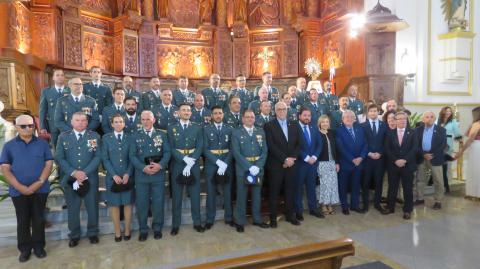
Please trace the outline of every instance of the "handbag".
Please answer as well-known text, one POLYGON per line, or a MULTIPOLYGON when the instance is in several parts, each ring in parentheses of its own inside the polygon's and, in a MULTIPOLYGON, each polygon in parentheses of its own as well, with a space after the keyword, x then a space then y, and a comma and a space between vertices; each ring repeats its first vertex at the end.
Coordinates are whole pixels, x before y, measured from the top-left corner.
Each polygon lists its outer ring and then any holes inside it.
MULTIPOLYGON (((77 195, 81 197, 85 197, 87 194, 90 188, 90 185, 89 180, 84 180, 77 190, 74 190, 74 191, 77 195)), ((68 183, 73 190, 73 185, 76 181, 76 178, 72 177, 69 177, 68 182, 68 183)))
POLYGON ((112 179, 112 184, 110 190, 114 193, 118 193, 128 191, 132 189, 133 189, 134 184, 132 179, 129 179, 127 183, 128 184, 118 184, 113 180, 112 179))
POLYGON ((152 163, 152 162, 155 163, 160 163, 161 159, 162 156, 156 155, 157 156, 153 156, 145 157, 144 160, 145 165, 148 165, 152 163))

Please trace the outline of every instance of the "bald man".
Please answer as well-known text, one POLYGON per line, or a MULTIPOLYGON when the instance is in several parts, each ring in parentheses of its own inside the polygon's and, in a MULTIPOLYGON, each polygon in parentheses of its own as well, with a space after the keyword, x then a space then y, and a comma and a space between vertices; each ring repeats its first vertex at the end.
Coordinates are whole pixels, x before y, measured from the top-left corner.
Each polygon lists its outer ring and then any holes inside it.
POLYGON ((135 90, 134 83, 133 79, 129 76, 125 76, 122 81, 122 85, 125 92, 125 98, 130 97, 130 96, 135 98, 137 105, 137 112, 140 113, 143 111, 143 104, 142 95, 140 91, 135 90))
POLYGON ((205 107, 209 110, 210 110, 215 106, 219 106, 223 108, 224 110, 227 106, 228 100, 228 96, 220 87, 220 75, 216 74, 212 74, 209 79, 210 87, 208 88, 203 89, 201 93, 204 97, 205 107))

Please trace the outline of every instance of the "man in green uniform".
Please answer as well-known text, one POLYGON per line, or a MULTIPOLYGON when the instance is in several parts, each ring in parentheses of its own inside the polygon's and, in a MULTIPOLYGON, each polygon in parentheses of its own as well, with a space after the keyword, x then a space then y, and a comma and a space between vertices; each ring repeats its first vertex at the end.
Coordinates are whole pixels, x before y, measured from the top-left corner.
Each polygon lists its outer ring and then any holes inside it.
POLYGON ((223 91, 220 87, 220 76, 217 74, 212 74, 209 81, 210 83, 210 87, 208 88, 203 89, 201 93, 204 97, 205 101, 205 107, 210 110, 215 106, 219 106, 223 109, 227 106, 228 98, 228 94, 223 91))

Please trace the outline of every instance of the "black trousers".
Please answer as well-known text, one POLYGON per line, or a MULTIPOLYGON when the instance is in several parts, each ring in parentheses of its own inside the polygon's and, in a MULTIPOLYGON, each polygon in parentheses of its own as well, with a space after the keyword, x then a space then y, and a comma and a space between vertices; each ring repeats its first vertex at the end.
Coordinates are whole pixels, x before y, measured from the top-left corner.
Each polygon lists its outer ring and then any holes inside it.
POLYGON ((399 187, 399 182, 401 181, 403 189, 404 202, 403 211, 405 213, 411 213, 413 210, 413 172, 405 168, 389 167, 388 170, 388 199, 387 206, 389 210, 394 211, 399 187))
POLYGON ((268 171, 269 195, 269 202, 270 220, 276 220, 277 214, 278 199, 283 189, 285 197, 285 215, 288 220, 293 219, 294 213, 294 202, 296 190, 295 181, 296 167, 295 165, 289 168, 275 167, 269 167, 268 171))
POLYGON ((364 175, 362 179, 362 199, 364 207, 367 210, 369 207, 369 199, 370 187, 373 183, 375 192, 374 193, 374 206, 380 206, 382 191, 383 184, 384 166, 385 159, 381 158, 378 160, 374 160, 370 159, 366 160, 364 171, 364 175))
POLYGON ((446 162, 442 165, 443 171, 443 175, 444 185, 446 192, 449 192, 450 191, 448 179, 448 163, 446 162))
POLYGON ((12 198, 16 213, 17 221, 17 247, 20 252, 30 251, 33 249, 43 249, 45 246, 45 207, 48 194, 46 193, 35 193, 28 196, 23 195, 12 198))

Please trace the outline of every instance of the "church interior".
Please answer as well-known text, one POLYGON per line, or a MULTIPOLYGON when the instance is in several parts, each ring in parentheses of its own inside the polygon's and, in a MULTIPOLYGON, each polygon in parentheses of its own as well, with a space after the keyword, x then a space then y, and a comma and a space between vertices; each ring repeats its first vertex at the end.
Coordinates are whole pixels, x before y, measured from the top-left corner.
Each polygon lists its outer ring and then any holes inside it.
MULTIPOLYGON (((345 96, 352 85, 358 86, 357 98, 365 102, 372 100, 379 105, 393 99, 402 107, 417 115, 429 110, 437 114, 443 106, 450 106, 463 134, 467 133, 472 122, 472 109, 480 105, 480 44, 477 32, 480 27, 480 1, 472 0, 170 0, 0 0, 0 71, 1 131, 19 115, 26 113, 38 117, 41 91, 52 84, 52 74, 57 67, 63 69, 66 79, 78 77, 85 83, 91 80, 89 72, 91 67, 100 67, 103 73, 102 82, 111 89, 122 88, 122 77, 129 76, 133 78, 135 90, 148 92, 151 77, 159 77, 162 88, 176 88, 178 78, 185 75, 189 80, 189 90, 198 93, 209 85, 210 74, 218 74, 221 79, 220 88, 228 93, 235 87, 235 79, 241 73, 247 78, 246 87, 251 90, 262 84, 262 73, 271 72, 274 85, 282 94, 302 76, 308 81, 332 82, 335 95, 345 96), (321 68, 312 74, 306 67, 311 60, 321 68)), ((428 207, 415 207, 411 220, 402 220, 400 209, 391 216, 383 216, 377 211, 347 216, 338 213, 320 220, 307 215, 299 228, 282 223, 277 230, 249 228, 241 235, 223 223, 223 211, 221 203, 217 201, 217 223, 213 229, 200 235, 191 229, 184 229, 176 238, 166 234, 162 240, 149 240, 142 243, 135 240, 118 244, 113 241, 113 230, 106 205, 100 205, 100 243, 95 246, 83 242, 76 248, 67 248, 68 231, 63 194, 58 191, 51 192, 47 201, 47 218, 51 226, 46 228, 48 258, 32 260, 25 264, 18 264, 15 210, 9 198, 0 201, 0 263, 2 268, 325 268, 410 268, 414 269, 443 268, 479 268, 480 235, 475 232, 480 222, 480 191, 467 194, 466 181, 480 179, 465 172, 479 162, 465 156, 452 162, 450 168, 450 194, 446 195, 442 211, 435 211, 428 207), (304 254, 319 245, 322 251, 304 254), (292 260, 281 258, 290 255, 292 260)), ((165 198, 165 226, 171 226, 171 202, 165 198)), ((185 225, 191 225, 189 204, 184 204, 182 219, 185 225)), ((434 192, 434 186, 426 186, 427 202, 434 192)), ((206 195, 201 191, 201 211, 205 209, 206 195)), ((464 141, 455 141, 455 151, 462 147, 464 141)), ((86 213, 81 211, 82 225, 86 225, 86 213)), ((2 185, 0 195, 8 188, 2 185)), ((7 141, 1 134, 2 145, 7 141)))

